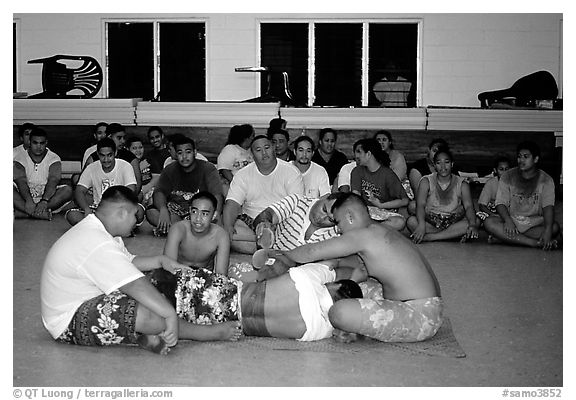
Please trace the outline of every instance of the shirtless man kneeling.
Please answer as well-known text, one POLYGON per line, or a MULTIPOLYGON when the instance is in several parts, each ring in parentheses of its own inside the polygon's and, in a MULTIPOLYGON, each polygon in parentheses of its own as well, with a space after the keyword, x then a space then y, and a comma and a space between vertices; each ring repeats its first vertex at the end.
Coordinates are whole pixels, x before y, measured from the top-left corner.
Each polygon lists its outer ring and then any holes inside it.
POLYGON ((411 342, 422 341, 434 336, 442 324, 444 307, 438 282, 428 262, 412 242, 397 232, 382 224, 372 223, 366 205, 360 196, 348 192, 345 197, 338 199, 332 207, 333 216, 343 235, 317 243, 301 246, 285 253, 288 258, 297 263, 313 262, 317 260, 336 258, 357 254, 364 262, 368 275, 379 281, 382 286, 382 296, 369 298, 345 299, 337 302, 329 311, 329 317, 333 327, 343 331, 362 335, 386 342, 411 342))

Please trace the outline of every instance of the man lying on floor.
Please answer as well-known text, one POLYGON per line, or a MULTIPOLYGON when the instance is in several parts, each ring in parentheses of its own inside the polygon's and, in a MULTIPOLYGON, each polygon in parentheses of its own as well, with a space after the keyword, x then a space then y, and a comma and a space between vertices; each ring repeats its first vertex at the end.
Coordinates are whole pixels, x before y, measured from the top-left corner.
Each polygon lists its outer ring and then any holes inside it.
POLYGON ((164 255, 156 256, 134 256, 127 251, 121 238, 129 235, 136 224, 136 215, 139 208, 136 196, 132 190, 124 186, 110 186, 102 195, 101 201, 93 214, 89 214, 57 240, 48 253, 43 267, 41 281, 41 312, 44 325, 56 341, 73 344, 86 345, 139 344, 146 349, 165 355, 171 346, 176 345, 178 339, 207 340, 237 340, 241 333, 237 320, 208 326, 191 324, 178 318, 175 310, 142 272, 160 268, 170 272, 187 267, 164 255))
POLYGON ((333 304, 342 299, 363 297, 359 286, 352 280, 338 278, 349 275, 348 271, 340 272, 341 268, 331 269, 327 262, 304 265, 292 268, 282 275, 257 282, 245 282, 203 269, 185 270, 177 272, 178 280, 175 292, 161 280, 172 277, 160 270, 154 271, 152 279, 164 291, 166 296, 176 303, 176 309, 179 317, 195 324, 211 324, 234 320, 240 320, 243 332, 246 336, 263 336, 311 341, 332 337, 333 329, 328 317, 328 313, 333 304))

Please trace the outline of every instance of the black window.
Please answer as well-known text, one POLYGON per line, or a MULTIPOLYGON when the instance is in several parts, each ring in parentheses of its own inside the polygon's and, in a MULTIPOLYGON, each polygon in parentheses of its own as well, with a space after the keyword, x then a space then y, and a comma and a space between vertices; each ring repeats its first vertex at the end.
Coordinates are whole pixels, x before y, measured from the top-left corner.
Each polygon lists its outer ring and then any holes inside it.
POLYGON ((397 24, 371 23, 369 26, 369 101, 368 105, 380 105, 372 89, 376 83, 385 76, 389 74, 393 74, 404 78, 411 84, 407 99, 407 107, 416 107, 416 98, 415 93, 417 81, 417 34, 418 36, 417 24, 413 23, 409 24, 397 24))
MULTIPOLYGON (((418 81, 417 70, 418 48, 418 23, 374 22, 264 22, 260 24, 261 44, 261 65, 281 69, 289 73, 291 94, 301 105, 326 106, 380 106, 415 107, 417 103, 416 97, 418 81), (377 86, 379 96, 374 93, 374 85, 387 76, 389 80, 391 75, 399 76, 399 89, 393 87, 392 91, 402 91, 405 98, 401 101, 383 101, 378 98, 385 89, 377 86), (311 41, 309 32, 313 32, 311 41), (308 83, 313 81, 312 88, 308 83)), ((262 87, 263 92, 267 86, 263 80, 262 87)))
POLYGON ((142 98, 148 101, 154 97, 154 63, 153 40, 153 23, 108 23, 108 94, 110 98, 142 98))
MULTIPOLYGON (((262 24, 261 29, 261 66, 268 67, 273 72, 287 72, 290 91, 295 103, 301 105, 306 105, 308 97, 308 23, 293 23, 291 24, 262 24)), ((263 91, 267 88, 266 74, 262 74, 261 81, 261 87, 263 91)), ((278 79, 278 74, 274 73, 273 79, 278 79)), ((276 81, 270 84, 277 85, 276 81)))
POLYGON ((18 91, 17 82, 17 36, 16 38, 17 32, 17 24, 13 22, 13 93, 15 93, 18 91))
POLYGON ((205 101, 206 96, 205 81, 205 23, 155 22, 125 22, 115 23, 109 22, 107 26, 108 64, 108 94, 110 98, 142 98, 146 100, 157 99, 161 101, 205 101), (159 53, 157 59, 154 53, 155 43, 159 53))
POLYGON ((314 105, 321 106, 360 106, 362 90, 361 80, 362 74, 362 24, 350 24, 323 23, 315 25, 315 96, 314 105))
POLYGON ((203 23, 160 23, 160 101, 194 101, 198 102, 205 101, 206 96, 205 91, 205 33, 203 23))

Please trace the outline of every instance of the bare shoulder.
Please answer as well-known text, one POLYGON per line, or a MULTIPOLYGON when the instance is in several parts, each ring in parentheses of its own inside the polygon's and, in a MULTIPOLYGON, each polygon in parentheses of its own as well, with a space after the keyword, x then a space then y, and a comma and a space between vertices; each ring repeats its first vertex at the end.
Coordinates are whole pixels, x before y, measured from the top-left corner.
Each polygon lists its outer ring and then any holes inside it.
POLYGON ((361 247, 368 243, 372 243, 376 238, 380 237, 386 233, 373 225, 369 226, 364 228, 360 228, 348 231, 344 233, 340 236, 341 240, 352 243, 361 247))
POLYGON ((171 236, 181 236, 186 233, 186 230, 189 229, 189 221, 185 220, 183 220, 175 223, 170 227, 168 235, 171 236))
POLYGON ((212 232, 217 239, 224 239, 229 240, 229 235, 227 231, 221 226, 217 224, 213 223, 211 225, 212 232))

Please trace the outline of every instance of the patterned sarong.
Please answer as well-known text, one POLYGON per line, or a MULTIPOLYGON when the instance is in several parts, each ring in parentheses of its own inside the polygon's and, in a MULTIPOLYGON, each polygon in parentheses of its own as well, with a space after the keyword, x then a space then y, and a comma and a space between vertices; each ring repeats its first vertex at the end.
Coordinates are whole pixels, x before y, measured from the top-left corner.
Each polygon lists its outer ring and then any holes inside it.
POLYGON ((66 343, 90 346, 104 346, 118 344, 135 344, 137 337, 135 331, 137 308, 137 301, 118 290, 106 295, 104 294, 89 300, 80 305, 67 328, 55 341, 66 343))
POLYGON ((431 224, 437 229, 444 230, 453 224, 463 219, 466 213, 462 212, 453 213, 449 214, 440 214, 429 212, 425 213, 425 221, 431 224))
POLYGON ((207 325, 240 319, 239 298, 242 288, 242 282, 205 269, 201 268, 192 270, 184 270, 177 272, 177 287, 175 292, 177 316, 185 320, 194 323, 207 325))

